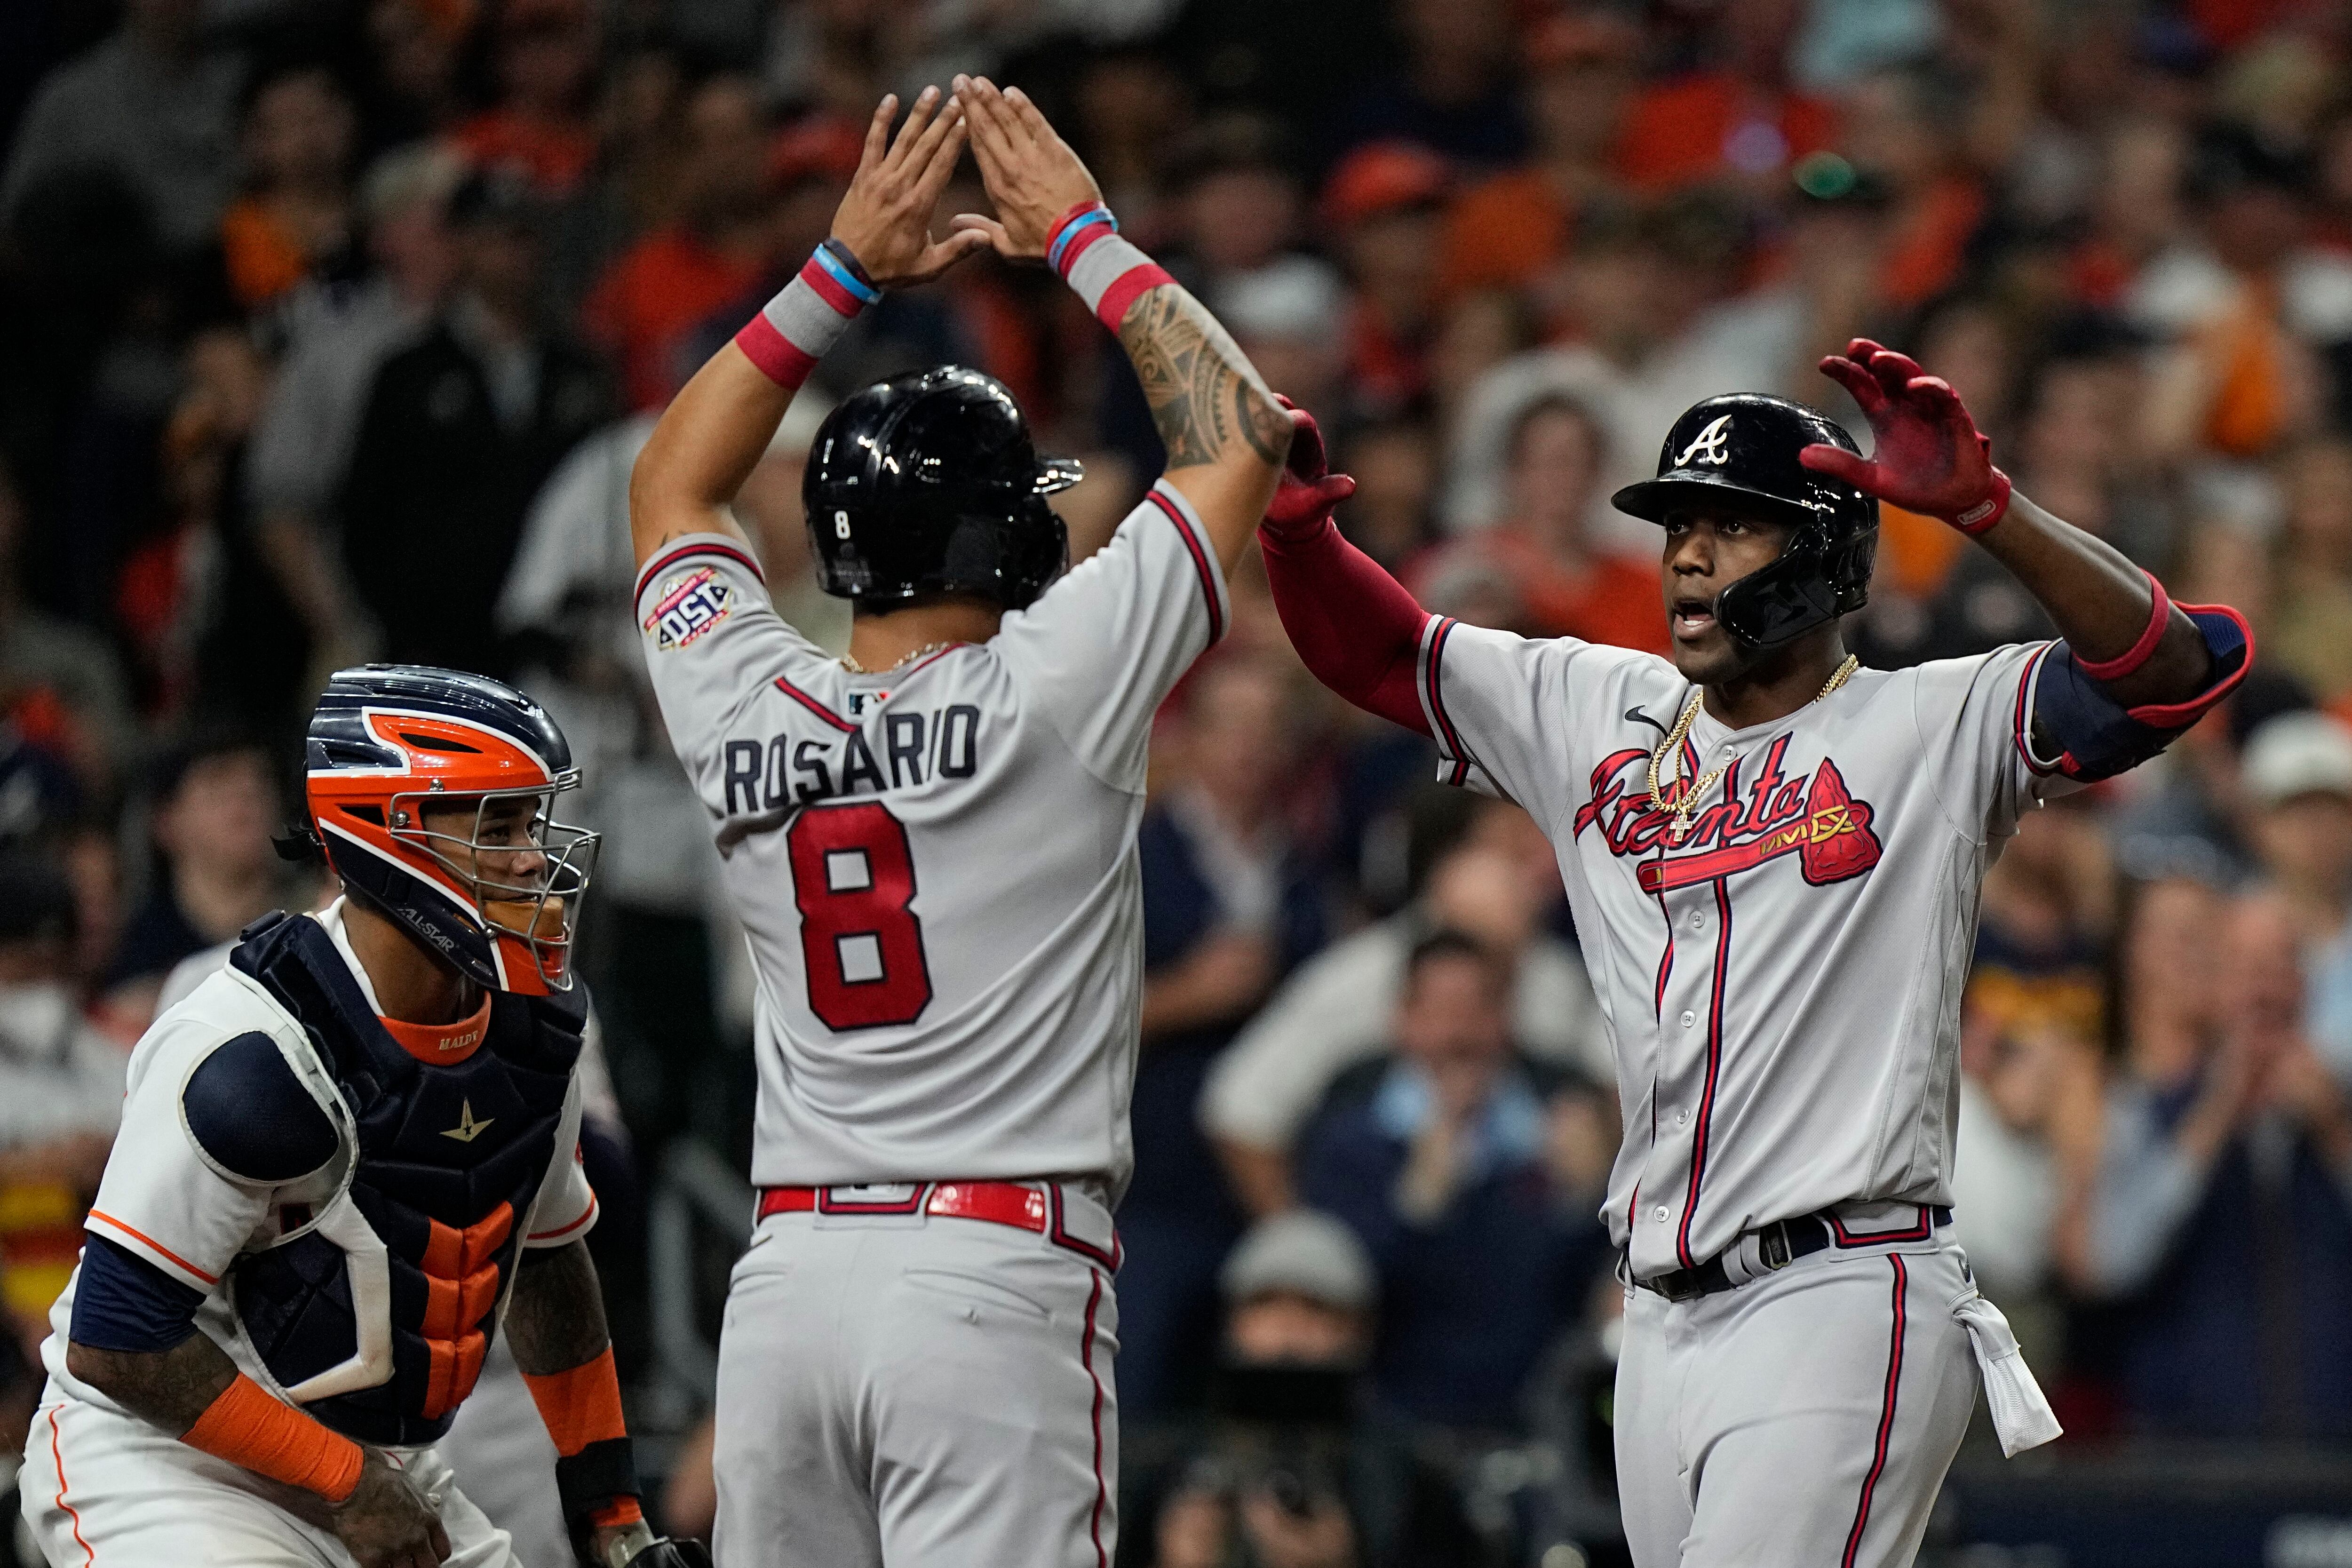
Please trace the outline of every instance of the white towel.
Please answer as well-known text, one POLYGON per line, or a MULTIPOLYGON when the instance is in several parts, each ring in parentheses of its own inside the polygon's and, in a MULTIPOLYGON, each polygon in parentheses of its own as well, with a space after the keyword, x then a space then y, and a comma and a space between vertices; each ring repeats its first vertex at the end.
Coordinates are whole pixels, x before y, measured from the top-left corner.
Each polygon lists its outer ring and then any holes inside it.
POLYGON ((2061 1435, 2063 1429, 2037 1382, 2005 1317, 1996 1306, 1973 1290, 1952 1307, 1953 1316, 1967 1328, 1981 1374, 1988 1405, 2006 1458, 2048 1442, 2061 1435))

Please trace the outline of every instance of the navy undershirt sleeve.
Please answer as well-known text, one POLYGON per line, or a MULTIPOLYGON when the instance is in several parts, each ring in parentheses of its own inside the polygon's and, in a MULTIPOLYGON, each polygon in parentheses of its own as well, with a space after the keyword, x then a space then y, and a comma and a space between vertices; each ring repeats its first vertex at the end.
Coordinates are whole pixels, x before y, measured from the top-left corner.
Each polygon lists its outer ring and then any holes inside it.
POLYGON ((117 1244, 94 1234, 86 1234, 69 1331, 71 1342, 94 1349, 123 1352, 158 1352, 173 1349, 192 1333, 203 1295, 117 1244))

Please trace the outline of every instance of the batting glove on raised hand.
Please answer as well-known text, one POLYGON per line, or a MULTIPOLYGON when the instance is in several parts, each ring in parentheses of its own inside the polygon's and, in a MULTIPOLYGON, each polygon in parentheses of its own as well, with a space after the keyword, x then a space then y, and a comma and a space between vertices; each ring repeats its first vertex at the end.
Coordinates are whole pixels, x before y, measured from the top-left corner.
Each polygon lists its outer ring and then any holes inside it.
POLYGON ((1866 416, 1874 435, 1874 451, 1868 460, 1828 443, 1810 446, 1800 456, 1803 465, 1904 510, 1942 519, 1971 536, 1987 531, 2005 515, 2011 491, 2011 479, 1990 461, 1990 444, 1950 384, 1926 373, 1915 361, 1867 339, 1853 339, 1844 354, 1822 358, 1818 368, 1846 388, 1866 416))
POLYGON ((1329 473, 1328 455, 1317 420, 1286 396, 1277 394, 1275 400, 1290 414, 1295 428, 1284 471, 1267 508, 1262 526, 1278 536, 1300 536, 1316 531, 1355 490, 1357 482, 1349 475, 1329 473))

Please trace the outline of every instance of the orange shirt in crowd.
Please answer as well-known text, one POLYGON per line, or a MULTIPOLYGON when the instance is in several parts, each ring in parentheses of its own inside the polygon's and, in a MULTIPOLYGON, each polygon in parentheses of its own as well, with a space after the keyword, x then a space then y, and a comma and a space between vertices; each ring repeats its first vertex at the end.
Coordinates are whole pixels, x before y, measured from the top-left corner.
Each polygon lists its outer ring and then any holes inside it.
POLYGON ((626 394, 634 408, 660 407, 675 394, 681 374, 675 356, 681 339, 717 310, 751 292, 764 269, 760 262, 721 253, 688 229, 674 226, 656 231, 637 241, 613 262, 585 303, 583 313, 591 333, 620 355, 626 394))
POLYGON ((1981 188, 1972 180, 1958 174, 1942 177, 1916 204, 1906 209, 1890 240, 1882 270, 1882 285, 1887 303, 1905 310, 1917 307, 1944 290, 1958 277, 1969 241, 1980 222, 1987 203, 1981 188))
POLYGON ((1598 554, 1589 557, 1580 572, 1570 574, 1513 527, 1500 525, 1427 554, 1408 574, 1418 589, 1465 552, 1490 563, 1507 575, 1528 612, 1530 631, 1542 637, 1562 636, 1664 655, 1671 651, 1659 574, 1618 556, 1598 554))
POLYGON ((1619 163, 1624 177, 1636 187, 1651 192, 1701 181, 1726 172, 1760 173, 1757 168, 1744 168, 1729 144, 1742 127, 1759 118, 1779 132, 1781 163, 1833 147, 1837 133, 1836 111, 1822 100, 1791 92, 1753 112, 1749 95, 1736 79, 1725 72, 1697 72, 1661 84, 1643 92, 1632 106, 1620 146, 1619 163))
POLYGON ((1575 211, 1551 179, 1531 167, 1502 173, 1472 187, 1453 204, 1447 214, 1439 265, 1438 290, 1447 300, 1483 289, 1523 289, 1568 251, 1575 211))
POLYGON ((597 142, 592 128, 583 121, 545 121, 494 109, 474 118, 457 129, 452 140, 471 163, 483 169, 520 164, 527 171, 533 185, 544 195, 560 196, 572 192, 584 179, 597 154, 597 142))
POLYGON ((239 305, 249 311, 294 288, 308 272, 311 258, 296 235, 256 198, 247 196, 234 202, 221 216, 219 231, 225 266, 231 289, 239 305))

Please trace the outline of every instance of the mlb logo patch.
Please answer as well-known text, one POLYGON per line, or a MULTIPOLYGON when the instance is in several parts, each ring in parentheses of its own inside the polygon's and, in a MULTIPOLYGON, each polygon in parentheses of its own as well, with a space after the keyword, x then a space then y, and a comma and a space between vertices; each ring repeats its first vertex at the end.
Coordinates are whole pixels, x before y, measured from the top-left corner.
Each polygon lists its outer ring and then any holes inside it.
POLYGON ((732 589, 713 568, 702 567, 668 579, 661 586, 658 600, 643 624, 646 630, 655 634, 657 651, 671 651, 688 646, 722 622, 732 610, 732 589))

